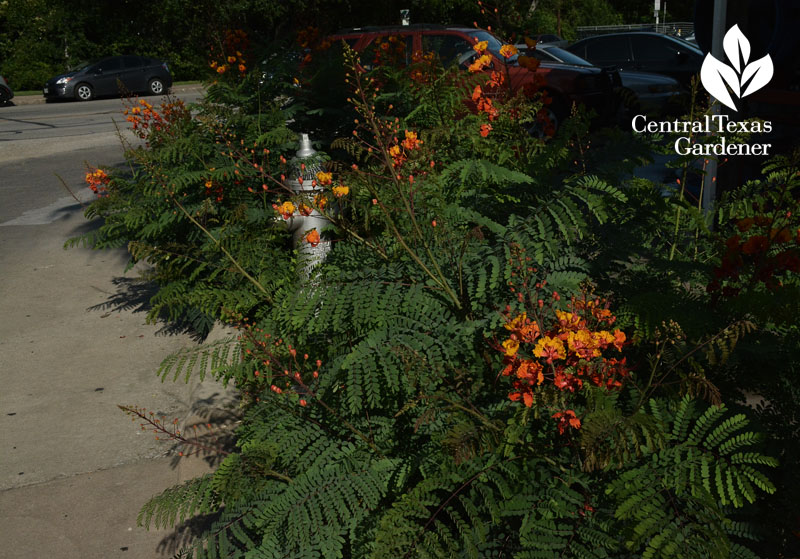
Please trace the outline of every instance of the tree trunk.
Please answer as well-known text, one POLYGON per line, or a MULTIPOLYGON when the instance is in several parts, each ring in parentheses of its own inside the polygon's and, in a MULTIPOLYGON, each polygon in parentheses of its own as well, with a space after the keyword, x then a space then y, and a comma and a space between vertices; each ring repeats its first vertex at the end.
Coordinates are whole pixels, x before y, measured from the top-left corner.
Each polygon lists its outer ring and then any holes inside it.
POLYGON ((528 9, 526 19, 531 17, 534 13, 536 10, 538 6, 539 0, 532 0, 528 9))
POLYGON ((557 5, 557 34, 559 37, 563 37, 562 32, 561 9, 561 1, 559 0, 558 4, 557 5))

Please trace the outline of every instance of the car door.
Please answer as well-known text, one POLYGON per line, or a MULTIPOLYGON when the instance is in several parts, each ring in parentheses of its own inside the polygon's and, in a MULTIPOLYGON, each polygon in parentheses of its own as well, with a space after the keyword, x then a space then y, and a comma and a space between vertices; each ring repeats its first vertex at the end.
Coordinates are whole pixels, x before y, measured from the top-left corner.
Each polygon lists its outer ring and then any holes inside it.
POLYGON ((633 62, 631 52, 629 37, 624 35, 611 35, 613 36, 598 37, 586 43, 586 49, 585 58, 591 62, 596 66, 603 67, 613 67, 617 69, 632 69, 633 62))
POLYGON ((120 79, 125 89, 131 92, 136 92, 145 91, 147 87, 145 71, 145 67, 141 58, 137 56, 122 56, 123 70, 120 79))
POLYGON ((123 70, 121 57, 113 57, 102 60, 93 66, 90 72, 91 80, 91 84, 94 89, 95 96, 106 95, 115 95, 119 94, 119 89, 117 82, 121 75, 123 70))

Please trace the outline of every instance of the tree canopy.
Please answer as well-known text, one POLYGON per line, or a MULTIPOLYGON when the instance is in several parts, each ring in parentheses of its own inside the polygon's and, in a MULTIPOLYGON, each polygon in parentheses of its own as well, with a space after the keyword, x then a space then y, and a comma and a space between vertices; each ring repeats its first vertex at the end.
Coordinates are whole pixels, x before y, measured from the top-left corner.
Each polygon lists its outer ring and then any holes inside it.
MULTIPOLYGON (((210 46, 220 43, 226 29, 244 29, 256 44, 266 45, 295 36, 301 28, 316 27, 324 33, 345 27, 399 23, 401 9, 410 9, 412 22, 490 26, 497 32, 511 34, 558 33, 568 39, 574 39, 576 26, 633 23, 652 20, 652 4, 633 0, 512 0, 502 3, 478 0, 391 0, 377 4, 366 0, 234 0, 228 2, 172 0, 163 0, 156 5, 143 7, 142 3, 126 0, 110 3, 85 0, 3 0, 0 5, 0 71, 15 90, 39 89, 47 79, 86 60, 108 55, 133 54, 158 57, 168 61, 176 80, 199 79, 207 76, 210 46)), ((670 17, 685 20, 692 18, 693 0, 670 0, 670 17)))

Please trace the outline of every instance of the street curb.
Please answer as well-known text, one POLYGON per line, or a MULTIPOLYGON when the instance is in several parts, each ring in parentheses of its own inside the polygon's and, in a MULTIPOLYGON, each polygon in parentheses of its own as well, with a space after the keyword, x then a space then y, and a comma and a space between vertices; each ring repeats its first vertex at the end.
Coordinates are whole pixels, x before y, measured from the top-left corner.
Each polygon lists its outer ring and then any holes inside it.
MULTIPOLYGON (((14 97, 7 106, 16 106, 42 104, 46 103, 44 96, 30 95, 14 97)), ((185 85, 174 86, 170 89, 170 93, 177 94, 200 92, 204 90, 204 86, 201 84, 191 84, 185 85)))

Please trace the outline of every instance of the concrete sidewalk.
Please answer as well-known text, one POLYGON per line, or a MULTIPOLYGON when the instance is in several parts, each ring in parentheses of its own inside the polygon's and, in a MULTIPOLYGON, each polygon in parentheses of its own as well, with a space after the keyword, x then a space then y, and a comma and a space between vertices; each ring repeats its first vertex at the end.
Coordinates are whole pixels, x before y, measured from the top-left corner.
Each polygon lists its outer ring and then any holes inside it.
POLYGON ((10 490, 0 492, 0 559, 107 559, 112 558, 141 559, 170 558, 187 542, 188 534, 182 530, 147 530, 137 527, 136 519, 139 509, 150 497, 173 485, 209 471, 206 464, 197 458, 186 459, 177 469, 168 457, 143 461, 10 490))
MULTIPOLYGON (((45 104, 46 100, 43 95, 24 95, 20 96, 16 96, 10 101, 10 105, 14 105, 19 106, 24 105, 45 104)), ((176 94, 191 92, 197 92, 202 91, 205 87, 200 83, 195 84, 179 85, 173 86, 170 90, 170 92, 176 94)))
MULTIPOLYGON (((206 420, 211 410, 230 410, 222 429, 235 423, 233 396, 212 380, 162 383, 155 373, 162 359, 181 348, 197 346, 189 335, 146 323, 143 309, 151 292, 136 280, 136 271, 123 274, 127 257, 124 250, 93 251, 85 248, 63 249, 64 240, 91 229, 83 216, 81 206, 64 191, 55 177, 51 175, 55 201, 36 211, 29 211, 0 225, 0 317, 0 503, 0 559, 105 559, 111 557, 146 559, 173 556, 183 535, 171 539, 169 531, 149 532, 135 526, 137 513, 146 501, 169 486, 209 470, 209 464, 197 458, 179 459, 167 443, 156 441, 153 433, 146 432, 117 408, 117 404, 142 406, 171 422, 174 417, 183 425, 206 420)), ((59 155, 55 154, 0 164, 0 194, 16 190, 34 192, 45 178, 26 178, 34 170, 57 166, 71 189, 82 197, 94 195, 83 184, 83 159, 95 160, 98 148, 86 148, 59 155)))

